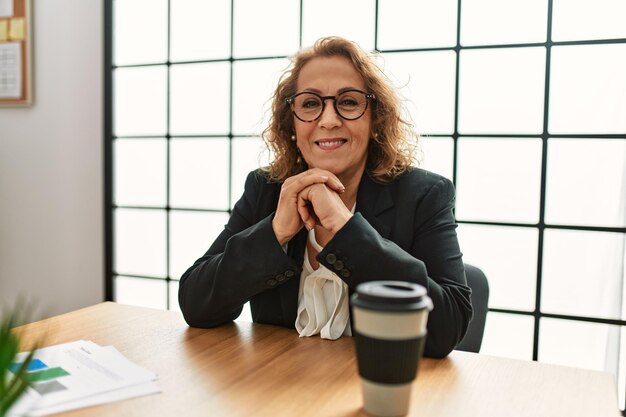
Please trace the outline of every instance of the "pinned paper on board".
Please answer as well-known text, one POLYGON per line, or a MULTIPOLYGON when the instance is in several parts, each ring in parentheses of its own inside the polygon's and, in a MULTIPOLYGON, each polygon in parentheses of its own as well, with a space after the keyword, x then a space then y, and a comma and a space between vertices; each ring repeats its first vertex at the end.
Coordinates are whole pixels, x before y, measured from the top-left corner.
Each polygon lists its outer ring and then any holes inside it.
POLYGON ((0 17, 12 17, 14 14, 13 4, 13 0, 0 0, 0 17))
POLYGON ((25 19, 22 17, 18 18, 13 18, 9 20, 9 36, 10 40, 17 41, 21 41, 25 39, 25 19))
POLYGON ((0 19, 0 42, 6 42, 8 39, 8 20, 4 19, 0 19))
POLYGON ((32 71, 31 36, 32 32, 31 5, 32 0, 0 0, 0 106, 20 106, 32 104, 32 71))
POLYGON ((22 96, 21 87, 22 82, 21 77, 22 62, 20 44, 17 42, 5 42, 0 44, 0 98, 18 98, 22 96))

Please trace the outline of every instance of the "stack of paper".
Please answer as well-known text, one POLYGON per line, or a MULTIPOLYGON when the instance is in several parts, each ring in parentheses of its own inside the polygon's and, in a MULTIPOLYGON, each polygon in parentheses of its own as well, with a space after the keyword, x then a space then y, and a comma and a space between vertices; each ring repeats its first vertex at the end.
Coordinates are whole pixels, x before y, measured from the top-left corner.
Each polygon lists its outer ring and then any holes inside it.
MULTIPOLYGON (((106 403, 148 394, 157 393, 161 391, 155 382, 157 375, 130 361, 112 346, 102 347, 90 341, 82 340, 53 346, 38 350, 28 369, 28 377, 32 384, 30 388, 9 411, 8 417, 25 415, 40 416, 98 404, 106 403)), ((17 369, 28 353, 19 353, 13 366, 17 369)))

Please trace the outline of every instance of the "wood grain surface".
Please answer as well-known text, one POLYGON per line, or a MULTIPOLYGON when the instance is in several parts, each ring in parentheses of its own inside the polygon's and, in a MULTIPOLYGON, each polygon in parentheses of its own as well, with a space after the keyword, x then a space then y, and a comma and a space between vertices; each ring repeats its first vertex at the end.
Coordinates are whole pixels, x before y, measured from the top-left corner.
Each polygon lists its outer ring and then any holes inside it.
MULTIPOLYGON (((362 409, 360 385, 356 367, 353 340, 348 336, 332 342, 318 337, 300 338, 295 330, 251 323, 234 323, 213 329, 189 329, 179 313, 109 303, 100 304, 24 326, 16 329, 24 338, 26 345, 42 339, 45 346, 82 339, 91 340, 100 345, 113 345, 131 360, 158 374, 162 393, 68 412, 62 416, 265 416, 332 416, 336 417, 368 416, 362 409)), ((615 384, 610 374, 585 370, 455 351, 446 360, 423 359, 414 388, 409 416, 423 417, 480 416, 615 417, 619 415, 615 384)))

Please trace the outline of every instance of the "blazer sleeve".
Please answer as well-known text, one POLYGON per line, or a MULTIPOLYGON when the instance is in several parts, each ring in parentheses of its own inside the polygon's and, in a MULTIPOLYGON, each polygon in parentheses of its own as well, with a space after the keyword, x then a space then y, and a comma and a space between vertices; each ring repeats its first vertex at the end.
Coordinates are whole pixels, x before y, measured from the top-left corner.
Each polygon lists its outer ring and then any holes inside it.
MULTIPOLYGON (((402 280, 414 282, 426 287, 434 306, 430 313, 427 326, 428 336, 424 354, 431 357, 444 357, 452 351, 464 336, 472 316, 470 296, 471 291, 466 283, 464 267, 456 233, 456 223, 453 212, 455 199, 454 188, 450 181, 441 177, 415 205, 412 218, 398 219, 394 227, 401 230, 392 230, 392 236, 411 234, 403 248, 393 241, 382 237, 360 213, 356 213, 343 228, 338 231, 333 238, 318 255, 317 259, 328 268, 336 270, 353 291, 359 283, 375 280, 402 280)), ((397 204, 408 204, 409 197, 400 193, 397 204)))
POLYGON ((300 268, 291 257, 287 256, 277 241, 271 225, 273 213, 257 220, 265 179, 258 172, 253 172, 248 175, 243 196, 236 204, 225 228, 205 254, 200 258, 182 275, 179 286, 179 303, 186 322, 192 327, 213 327, 235 319, 240 315, 243 305, 255 295, 283 283, 274 278, 278 276, 284 281, 299 275, 300 268))

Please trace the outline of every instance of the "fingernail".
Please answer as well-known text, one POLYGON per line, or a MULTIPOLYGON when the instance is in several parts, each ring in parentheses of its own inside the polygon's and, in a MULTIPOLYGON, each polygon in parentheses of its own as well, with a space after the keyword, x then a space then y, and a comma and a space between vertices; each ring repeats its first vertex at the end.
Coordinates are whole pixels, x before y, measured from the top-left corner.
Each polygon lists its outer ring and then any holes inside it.
POLYGON ((326 181, 330 178, 327 176, 321 176, 321 178, 322 180, 326 181))
POLYGON ((339 191, 340 193, 344 193, 346 191, 345 187, 341 187, 339 191))
POLYGON ((309 231, 311 231, 311 227, 307 224, 305 224, 306 229, 309 231))

